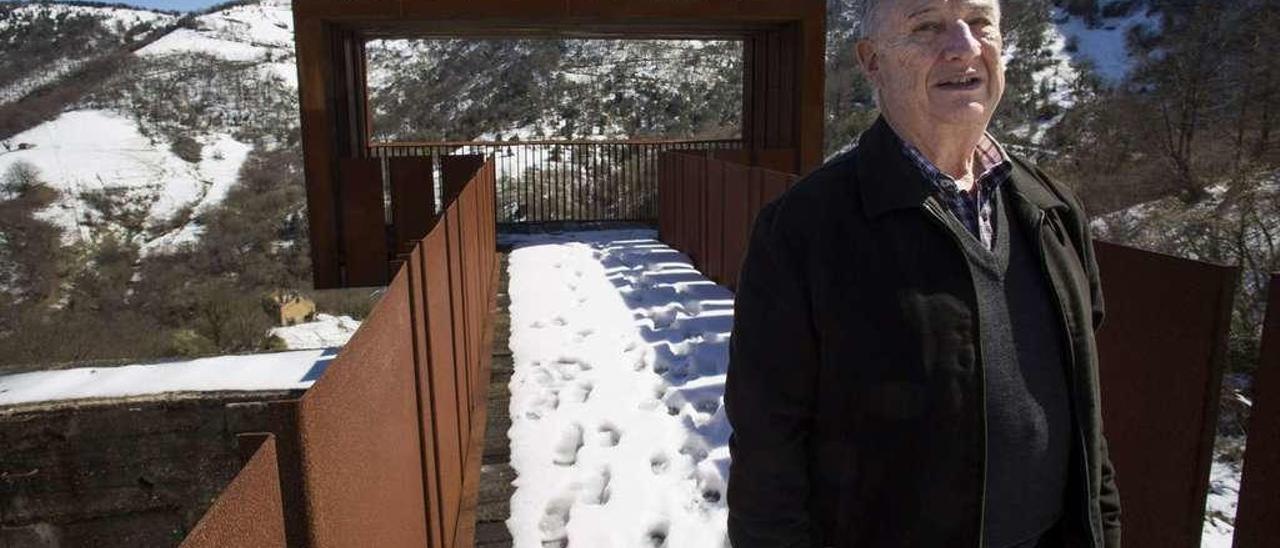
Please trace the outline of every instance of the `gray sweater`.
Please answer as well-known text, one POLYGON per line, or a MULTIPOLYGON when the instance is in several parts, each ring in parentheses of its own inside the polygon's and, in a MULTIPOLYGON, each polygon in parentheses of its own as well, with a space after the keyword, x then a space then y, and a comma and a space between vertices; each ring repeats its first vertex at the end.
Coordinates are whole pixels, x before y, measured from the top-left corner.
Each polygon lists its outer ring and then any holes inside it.
POLYGON ((971 268, 979 310, 981 362, 983 366, 987 425, 986 493, 984 545, 993 548, 1034 546, 1042 533, 1057 521, 1064 507, 1072 424, 1061 333, 1061 321, 1054 309, 1051 290, 1041 268, 1037 249, 1026 237, 1029 228, 1012 221, 1006 213, 1007 187, 1002 189, 994 207, 995 243, 990 251, 955 219, 946 219, 960 241, 971 268))

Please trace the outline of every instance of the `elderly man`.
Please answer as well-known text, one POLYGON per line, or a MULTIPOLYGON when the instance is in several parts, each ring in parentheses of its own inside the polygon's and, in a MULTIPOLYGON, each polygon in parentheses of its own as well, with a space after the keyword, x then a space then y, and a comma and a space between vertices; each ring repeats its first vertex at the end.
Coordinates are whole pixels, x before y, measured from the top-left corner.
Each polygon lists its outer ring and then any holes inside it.
POLYGON ((758 214, 739 282, 725 405, 733 429, 728 497, 730 540, 735 547, 985 546, 990 547, 1120 546, 1119 498, 1102 430, 1094 333, 1102 318, 1102 297, 1086 218, 1074 196, 1034 167, 1006 151, 985 131, 1005 87, 997 0, 870 0, 856 52, 863 72, 875 88, 882 117, 859 138, 857 147, 815 171, 758 214))

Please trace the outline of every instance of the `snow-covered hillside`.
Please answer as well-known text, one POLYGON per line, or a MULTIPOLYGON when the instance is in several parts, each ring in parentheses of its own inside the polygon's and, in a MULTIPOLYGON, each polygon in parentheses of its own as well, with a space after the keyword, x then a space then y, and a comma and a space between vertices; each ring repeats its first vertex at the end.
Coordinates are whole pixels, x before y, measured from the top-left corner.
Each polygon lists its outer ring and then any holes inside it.
MULTIPOLYGON (((241 5, 199 16, 135 52, 138 57, 148 62, 135 76, 136 81, 159 78, 178 82, 163 100, 122 84, 108 100, 96 95, 46 122, 10 138, 0 156, 0 175, 18 161, 33 165, 51 187, 60 191, 60 200, 43 215, 63 228, 67 240, 90 238, 101 227, 132 238, 145 254, 195 240, 202 230, 193 219, 219 202, 236 180, 241 166, 254 146, 245 136, 237 137, 236 120, 244 116, 261 117, 267 113, 236 113, 222 107, 221 123, 156 120, 147 105, 158 102, 208 100, 202 89, 186 87, 210 84, 198 79, 183 80, 164 73, 181 70, 186 56, 194 55, 251 65, 263 78, 283 83, 286 95, 296 93, 296 74, 292 44, 292 17, 289 1, 267 0, 260 3, 241 5), (141 226, 113 226, 91 202, 105 199, 145 216, 141 226), (177 150, 189 138, 198 152, 185 158, 177 150), (163 131, 165 124, 180 126, 178 130, 163 131)), ((100 18, 106 27, 130 29, 139 24, 166 25, 176 21, 175 15, 117 8, 42 4, 19 7, 5 23, 14 26, 33 14, 68 13, 100 18)), ((38 77, 19 81, 4 90, 28 89, 56 79, 53 75, 74 68, 75 62, 61 60, 38 77)), ((286 101, 288 112, 274 113, 296 119, 296 113, 286 101)), ((183 110, 179 102, 173 111, 183 110)))
MULTIPOLYGON (((236 179, 239 168, 248 154, 250 146, 224 134, 198 136, 206 151, 198 163, 185 161, 172 152, 170 144, 142 135, 135 121, 114 112, 99 110, 75 110, 17 136, 13 140, 31 147, 0 154, 0 174, 17 162, 25 162, 37 168, 49 185, 60 191, 60 201, 44 215, 63 228, 68 238, 89 238, 91 234, 88 227, 102 223, 101 213, 84 202, 95 193, 108 193, 145 212, 150 223, 165 223, 184 210, 198 213, 219 202, 236 179)), ((188 229, 173 232, 143 243, 144 250, 156 245, 180 243, 199 233, 188 229)))
MULTIPOLYGON (((1056 7, 1051 10, 1055 56, 1060 59, 1069 59, 1078 65, 1086 65, 1106 85, 1113 86, 1123 83, 1141 57, 1128 47, 1129 35, 1158 33, 1160 28, 1160 20, 1157 12, 1153 11, 1143 2, 1128 2, 1131 6, 1128 10, 1112 17, 1102 16, 1091 26, 1084 17, 1070 15, 1066 10, 1056 7)), ((1121 3, 1114 0, 1101 3, 1104 10, 1111 5, 1121 3)))
POLYGON ((250 61, 260 63, 296 88, 297 71, 294 59, 293 42, 293 20, 290 0, 263 0, 257 3, 240 5, 197 17, 192 28, 177 29, 137 52, 141 56, 158 56, 177 53, 201 52, 232 61, 250 61))
POLYGON ((42 86, 54 82, 82 66, 89 60, 109 52, 116 47, 143 40, 166 29, 179 18, 175 14, 119 7, 74 5, 50 3, 25 3, 0 6, 0 46, 28 59, 6 59, 1 65, 10 73, 0 76, 0 104, 14 101, 42 86))

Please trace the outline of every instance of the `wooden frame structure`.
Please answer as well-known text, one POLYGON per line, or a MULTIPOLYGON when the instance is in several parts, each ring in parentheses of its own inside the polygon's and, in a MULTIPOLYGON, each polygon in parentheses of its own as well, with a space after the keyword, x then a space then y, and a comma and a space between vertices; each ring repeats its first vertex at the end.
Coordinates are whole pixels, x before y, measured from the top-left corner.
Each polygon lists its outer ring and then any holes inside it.
MULTIPOLYGON (((820 164, 822 158, 825 31, 825 2, 820 0, 295 0, 293 7, 314 284, 317 289, 386 284, 391 270, 380 257, 395 258, 398 239, 422 237, 391 225, 377 231, 385 213, 381 175, 358 160, 366 159, 370 132, 364 45, 370 39, 466 37, 477 38, 527 38, 732 39, 744 41, 744 90, 742 124, 744 147, 750 150, 789 150, 793 171, 804 172, 820 164)), ((391 188, 405 189, 431 181, 392 181, 391 188)), ((403 165, 397 172, 422 173, 422 165, 403 165)), ((410 223, 419 230, 431 224, 420 220, 410 223)), ((422 207, 420 215, 429 219, 432 208, 422 207)))

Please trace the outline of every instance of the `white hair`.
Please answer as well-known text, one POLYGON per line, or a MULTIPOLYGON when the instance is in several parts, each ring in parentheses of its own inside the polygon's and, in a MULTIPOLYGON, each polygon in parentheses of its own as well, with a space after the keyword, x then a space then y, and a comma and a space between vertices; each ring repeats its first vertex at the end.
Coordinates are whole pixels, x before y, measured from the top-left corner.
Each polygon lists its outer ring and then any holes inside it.
POLYGON ((868 38, 873 35, 879 24, 880 8, 883 0, 856 0, 855 13, 857 22, 855 36, 858 40, 868 38))

